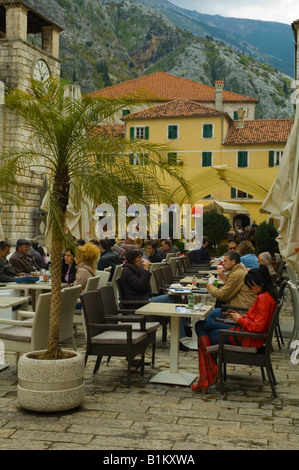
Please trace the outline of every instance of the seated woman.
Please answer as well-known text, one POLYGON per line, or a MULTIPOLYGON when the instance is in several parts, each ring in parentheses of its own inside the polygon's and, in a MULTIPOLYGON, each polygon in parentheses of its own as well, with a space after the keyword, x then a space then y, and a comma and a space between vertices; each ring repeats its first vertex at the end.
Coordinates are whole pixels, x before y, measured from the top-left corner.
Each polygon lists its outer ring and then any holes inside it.
POLYGON ((258 260, 257 256, 255 255, 255 251, 253 246, 251 242, 247 240, 244 240, 238 245, 237 250, 238 251, 240 255, 241 263, 247 268, 252 269, 257 268, 259 267, 258 260))
POLYGON ((73 251, 71 248, 67 248, 64 253, 62 261, 61 274, 61 279, 62 283, 72 284, 75 280, 76 270, 75 256, 73 251))
MULTIPOLYGON (((150 297, 151 289, 150 282, 151 274, 149 270, 151 263, 147 259, 143 261, 142 256, 142 251, 138 250, 131 250, 127 255, 126 261, 123 266, 122 272, 120 277, 120 281, 123 295, 125 300, 173 303, 176 303, 176 298, 173 299, 165 293, 152 298, 150 297)), ((181 318, 180 327, 180 339, 186 336, 184 325, 189 321, 185 318, 181 318)), ((180 342, 180 350, 185 351, 190 350, 180 342)))
MULTIPOLYGON (((234 328, 230 325, 224 323, 220 323, 214 320, 219 316, 218 308, 213 310, 204 321, 196 323, 195 327, 198 339, 199 378, 198 383, 191 386, 194 391, 199 390, 204 393, 207 393, 209 387, 216 381, 218 374, 218 367, 212 354, 206 352, 206 348, 212 344, 219 344, 219 330, 224 329, 258 333, 266 333, 270 325, 275 310, 277 305, 277 295, 266 266, 261 266, 256 269, 249 270, 245 277, 244 282, 253 294, 257 296, 253 304, 249 309, 247 315, 241 315, 232 310, 228 310, 228 317, 240 325, 234 328)), ((263 339, 249 338, 238 338, 238 346, 261 348, 263 344, 263 339)), ((225 339, 226 344, 237 344, 233 337, 226 336, 225 339)))
POLYGON ((95 276, 96 267, 96 263, 99 257, 100 253, 98 248, 95 244, 91 243, 87 243, 84 245, 80 245, 76 247, 75 258, 76 266, 76 273, 75 280, 73 284, 74 286, 81 285, 82 287, 81 293, 84 293, 88 279, 95 276))

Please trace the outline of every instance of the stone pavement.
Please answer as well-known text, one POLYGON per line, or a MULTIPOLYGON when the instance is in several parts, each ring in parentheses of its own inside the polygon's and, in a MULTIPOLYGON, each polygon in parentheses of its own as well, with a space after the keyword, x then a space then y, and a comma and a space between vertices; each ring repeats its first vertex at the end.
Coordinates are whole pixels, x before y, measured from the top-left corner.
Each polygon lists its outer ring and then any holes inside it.
MULTIPOLYGON (((126 389, 126 364, 124 359, 112 358, 109 366, 103 363, 95 379, 91 378, 95 358, 90 358, 86 368, 86 395, 83 405, 78 409, 62 413, 39 414, 21 409, 17 402, 17 381, 14 355, 8 353, 5 360, 11 364, 10 369, 0 372, 0 450, 6 450, 136 450, 178 452, 205 450, 294 450, 299 448, 299 366, 291 363, 286 343, 282 352, 274 343, 273 365, 278 383, 278 400, 272 399, 268 382, 263 383, 259 368, 228 366, 227 395, 222 399, 216 386, 206 395, 192 392, 191 387, 170 386, 150 383, 149 379, 161 368, 167 366, 169 358, 169 343, 162 345, 160 330, 157 336, 156 364, 154 369, 147 365, 143 381, 137 371, 132 370, 131 390, 126 389)), ((184 353, 180 352, 180 368, 197 373, 197 351, 184 353)), ((84 352, 84 336, 80 331, 77 340, 78 348, 84 352)))

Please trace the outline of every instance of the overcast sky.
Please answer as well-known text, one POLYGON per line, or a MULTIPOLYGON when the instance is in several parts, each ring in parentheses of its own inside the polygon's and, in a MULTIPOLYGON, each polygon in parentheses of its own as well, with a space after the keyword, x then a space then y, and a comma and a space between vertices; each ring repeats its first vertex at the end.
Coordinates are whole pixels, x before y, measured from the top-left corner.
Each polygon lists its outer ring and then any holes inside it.
POLYGON ((168 0, 172 3, 183 8, 190 10, 196 10, 201 13, 212 14, 218 14, 222 16, 229 17, 255 19, 266 21, 275 21, 290 24, 295 20, 299 19, 299 0, 225 0, 211 0, 207 1, 199 0, 168 0))

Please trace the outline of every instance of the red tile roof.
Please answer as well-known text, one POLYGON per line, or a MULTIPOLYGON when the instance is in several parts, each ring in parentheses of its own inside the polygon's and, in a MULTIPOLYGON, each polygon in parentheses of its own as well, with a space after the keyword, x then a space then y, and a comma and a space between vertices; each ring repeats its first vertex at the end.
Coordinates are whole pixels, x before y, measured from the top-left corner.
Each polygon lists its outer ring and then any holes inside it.
POLYGON ((123 120, 138 119, 152 119, 172 117, 213 116, 219 116, 226 115, 230 120, 231 118, 225 112, 208 107, 200 104, 196 102, 183 99, 179 99, 158 105, 154 107, 143 110, 126 116, 123 120))
POLYGON ((251 144, 274 143, 286 143, 292 128, 294 120, 292 119, 272 119, 267 120, 258 120, 244 121, 244 127, 238 127, 238 121, 233 121, 230 126, 227 136, 225 140, 225 144, 251 144))
MULTIPOLYGON (((168 101, 182 98, 193 101, 210 102, 215 101, 215 88, 211 86, 202 84, 185 78, 175 76, 162 72, 158 72, 125 82, 90 93, 90 96, 98 97, 99 96, 110 98, 141 97, 146 97, 147 99, 168 101)), ((223 93, 223 102, 248 102, 257 103, 258 99, 251 97, 224 90, 223 93)))

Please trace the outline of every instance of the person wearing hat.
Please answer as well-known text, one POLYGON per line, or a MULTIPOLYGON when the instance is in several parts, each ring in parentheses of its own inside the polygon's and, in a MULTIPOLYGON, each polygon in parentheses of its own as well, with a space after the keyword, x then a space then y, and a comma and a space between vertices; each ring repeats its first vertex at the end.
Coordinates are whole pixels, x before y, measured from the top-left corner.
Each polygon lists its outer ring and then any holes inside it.
MULTIPOLYGON (((125 300, 140 301, 172 303, 176 303, 176 298, 172 299, 169 295, 165 294, 160 295, 151 298, 151 290, 150 281, 151 275, 150 268, 151 262, 147 259, 143 260, 142 255, 142 251, 137 249, 127 252, 126 262, 124 263, 120 278, 120 282, 123 295, 125 300)), ((180 338, 184 338, 186 336, 184 328, 187 322, 187 319, 181 317, 180 326, 180 338)), ((179 347, 181 351, 188 351, 189 349, 180 341, 179 347)), ((132 305, 133 310, 136 306, 132 305)))
POLYGON ((16 251, 12 255, 9 260, 11 265, 15 271, 16 275, 23 274, 29 274, 35 271, 40 271, 41 268, 39 267, 34 259, 29 252, 30 250, 31 242, 25 239, 18 239, 16 245, 16 251))

